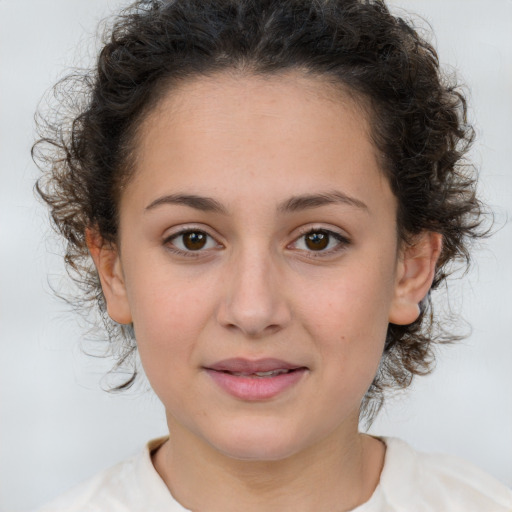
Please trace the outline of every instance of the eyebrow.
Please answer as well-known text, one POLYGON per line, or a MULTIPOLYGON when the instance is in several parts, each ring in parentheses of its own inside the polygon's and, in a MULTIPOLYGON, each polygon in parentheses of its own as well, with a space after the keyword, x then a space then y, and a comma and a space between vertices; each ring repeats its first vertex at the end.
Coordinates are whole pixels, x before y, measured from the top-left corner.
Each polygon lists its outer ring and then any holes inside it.
POLYGON ((170 195, 166 195, 159 198, 150 203, 145 209, 147 211, 165 204, 184 205, 202 211, 227 215, 228 213, 227 209, 219 202, 212 198, 187 194, 172 194, 170 195))
POLYGON ((334 204, 341 204, 350 206, 367 211, 369 211, 368 206, 360 200, 339 191, 333 191, 324 193, 295 196, 284 202, 278 207, 278 211, 282 213, 293 212, 316 208, 327 205, 334 204))
MULTIPOLYGON (((350 206, 367 211, 368 207, 365 203, 357 199, 339 191, 333 191, 331 192, 294 196, 280 204, 276 210, 280 213, 291 213, 319 207, 332 204, 341 204, 350 206)), ((175 205, 185 205, 200 211, 229 215, 228 210, 219 202, 213 198, 189 194, 170 194, 158 198, 149 204, 145 209, 146 211, 151 210, 159 206, 168 204, 175 205)))

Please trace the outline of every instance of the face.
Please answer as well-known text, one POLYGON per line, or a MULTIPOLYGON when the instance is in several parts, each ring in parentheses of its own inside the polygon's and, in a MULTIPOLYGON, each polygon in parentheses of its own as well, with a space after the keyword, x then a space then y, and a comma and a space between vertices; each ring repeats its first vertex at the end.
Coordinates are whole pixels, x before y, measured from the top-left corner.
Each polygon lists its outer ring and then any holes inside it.
POLYGON ((274 460, 288 457, 335 435, 356 433, 360 402, 375 376, 382 353, 388 323, 395 313, 405 266, 397 254, 396 201, 377 161, 366 118, 350 97, 339 92, 336 96, 318 79, 290 75, 266 79, 220 75, 174 89, 145 121, 139 133, 135 174, 121 196, 119 250, 115 253, 112 267, 113 283, 103 282, 110 316, 122 323, 133 322, 142 363, 152 386, 166 408, 171 432, 235 458, 274 460))

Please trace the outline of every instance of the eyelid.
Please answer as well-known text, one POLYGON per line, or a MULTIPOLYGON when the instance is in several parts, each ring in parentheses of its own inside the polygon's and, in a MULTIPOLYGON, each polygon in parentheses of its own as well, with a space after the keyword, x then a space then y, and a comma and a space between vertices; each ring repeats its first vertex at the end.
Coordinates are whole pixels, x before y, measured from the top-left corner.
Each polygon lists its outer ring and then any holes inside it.
POLYGON ((346 249, 352 242, 349 236, 341 233, 337 230, 323 226, 308 225, 300 228, 298 234, 290 244, 288 244, 287 248, 297 243, 298 240, 311 233, 324 232, 335 239, 339 242, 335 247, 328 250, 322 250, 318 251, 301 249, 295 249, 304 253, 304 255, 310 258, 316 258, 332 256, 346 249))
MULTIPOLYGON (((292 242, 287 245, 285 248, 300 251, 305 256, 311 258, 329 257, 345 250, 352 242, 349 236, 340 232, 340 230, 331 228, 324 225, 307 225, 299 228, 292 242), (338 241, 335 247, 327 250, 316 250, 298 249, 293 246, 297 243, 299 239, 311 233, 317 232, 323 232, 338 241)), ((220 248, 224 248, 224 244, 218 241, 218 237, 210 233, 208 227, 193 225, 180 226, 177 230, 163 237, 163 244, 170 252, 187 257, 197 257, 204 256, 212 251, 220 248), (205 249, 191 250, 184 250, 175 246, 172 241, 181 235, 189 232, 198 232, 203 233, 214 241, 217 246, 205 249)))
POLYGON ((187 226, 181 226, 178 230, 164 236, 162 243, 168 250, 176 254, 185 256, 186 257, 199 257, 212 250, 215 250, 223 247, 223 244, 218 241, 218 238, 210 233, 207 228, 194 225, 189 225, 187 226), (172 243, 173 240, 186 233, 190 233, 191 232, 198 232, 202 233, 215 242, 216 247, 212 248, 193 250, 184 250, 177 247, 172 243))
POLYGON ((196 231, 201 232, 206 234, 217 241, 220 237, 216 232, 212 234, 213 229, 209 226, 204 224, 198 224, 194 223, 188 224, 183 224, 179 224, 174 226, 169 227, 166 229, 162 238, 164 241, 180 235, 187 232, 196 231))
POLYGON ((298 228, 296 231, 296 235, 293 240, 295 240, 307 234, 322 231, 326 232, 333 235, 338 238, 340 238, 349 242, 351 241, 351 237, 345 231, 340 228, 331 225, 321 224, 308 224, 298 228))

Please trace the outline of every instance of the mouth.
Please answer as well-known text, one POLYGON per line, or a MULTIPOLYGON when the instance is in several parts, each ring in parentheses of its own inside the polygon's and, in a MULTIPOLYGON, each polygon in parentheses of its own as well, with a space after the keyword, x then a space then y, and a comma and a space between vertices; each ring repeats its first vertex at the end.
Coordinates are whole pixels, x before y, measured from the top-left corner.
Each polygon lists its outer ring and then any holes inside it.
POLYGON ((241 372, 221 371, 224 373, 235 376, 239 377, 258 378, 262 378, 275 377, 284 374, 293 372, 299 370, 300 368, 294 369, 279 369, 267 371, 254 372, 252 373, 241 372))
POLYGON ((243 376, 260 376, 265 377, 280 373, 284 373, 307 367, 302 365, 274 358, 267 358, 255 360, 251 360, 243 358, 232 358, 219 361, 205 368, 215 371, 228 373, 243 376))
POLYGON ((262 359, 254 361, 238 358, 221 361, 203 368, 220 389, 232 396, 245 401, 259 401, 271 399, 298 385, 309 369, 304 366, 276 359, 262 359))

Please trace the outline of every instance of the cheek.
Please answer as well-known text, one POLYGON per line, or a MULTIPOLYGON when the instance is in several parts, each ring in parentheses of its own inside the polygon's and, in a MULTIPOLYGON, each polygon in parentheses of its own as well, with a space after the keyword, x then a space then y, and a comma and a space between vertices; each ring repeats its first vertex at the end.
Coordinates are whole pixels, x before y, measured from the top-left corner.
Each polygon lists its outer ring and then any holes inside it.
MULTIPOLYGON (((316 293, 309 294, 307 301, 303 301, 299 306, 305 327, 316 344, 324 366, 338 372, 341 367, 345 375, 353 374, 355 379, 372 380, 376 371, 382 355, 388 324, 389 309, 393 293, 392 280, 378 267, 374 266, 373 270, 351 266, 348 271, 319 283, 316 293), (336 360, 336 365, 328 363, 336 360)), ((345 383, 352 380, 346 378, 345 383)))
POLYGON ((153 385, 155 379, 166 378, 171 368, 174 375, 193 363, 198 340, 201 332, 212 317, 213 299, 210 292, 215 288, 200 280, 192 281, 185 279, 177 273, 172 275, 166 273, 150 272, 143 274, 139 273, 127 281, 132 283, 128 290, 129 301, 138 348, 143 365, 153 385))
POLYGON ((388 316, 393 294, 392 280, 380 273, 378 269, 369 272, 364 270, 360 271, 352 267, 338 276, 330 276, 323 282, 316 282, 317 292, 309 294, 300 306, 303 315, 307 316, 314 330, 330 333, 347 340, 356 338, 362 341, 370 342, 380 333, 385 332, 388 324, 388 316))

